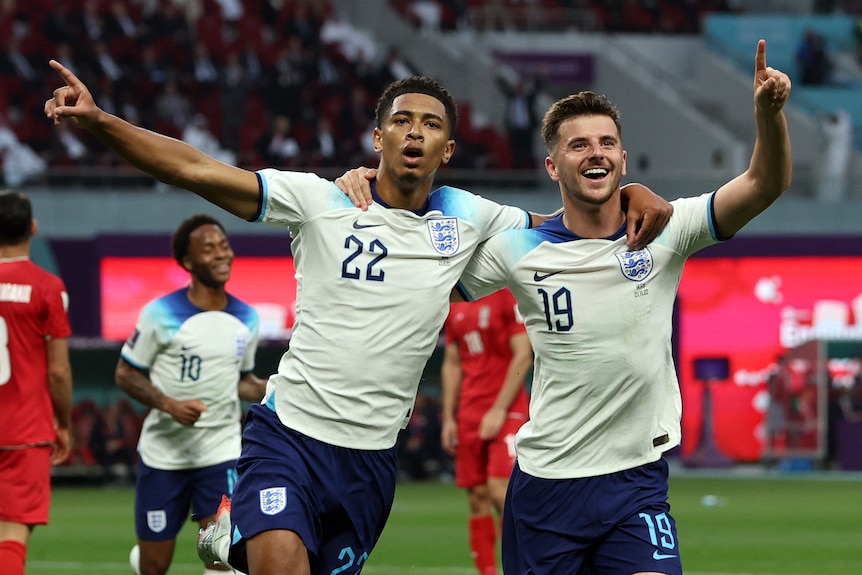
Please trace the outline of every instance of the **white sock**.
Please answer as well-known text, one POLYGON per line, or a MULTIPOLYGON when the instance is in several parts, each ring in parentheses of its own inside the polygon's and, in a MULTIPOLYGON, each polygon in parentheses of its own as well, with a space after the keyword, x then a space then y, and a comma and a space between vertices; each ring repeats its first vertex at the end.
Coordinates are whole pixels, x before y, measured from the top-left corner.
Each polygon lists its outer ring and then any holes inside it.
POLYGON ((135 575, 141 575, 140 568, 140 550, 138 545, 136 543, 130 551, 129 560, 130 565, 135 575))
POLYGON ((231 528, 230 513, 227 511, 223 511, 217 520, 216 526, 216 530, 214 534, 214 551, 225 565, 229 565, 228 561, 231 538, 231 528))

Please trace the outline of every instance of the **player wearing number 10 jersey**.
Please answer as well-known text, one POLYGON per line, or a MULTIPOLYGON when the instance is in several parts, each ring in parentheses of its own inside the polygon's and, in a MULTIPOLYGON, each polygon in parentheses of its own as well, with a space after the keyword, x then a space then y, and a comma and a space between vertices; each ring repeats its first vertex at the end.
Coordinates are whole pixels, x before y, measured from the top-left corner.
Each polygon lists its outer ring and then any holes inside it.
POLYGON ((66 310, 67 296, 62 280, 29 261, 31 237, 37 232, 30 201, 19 192, 0 191, 0 423, 0 547, 0 564, 5 575, 23 575, 27 543, 33 526, 48 523, 50 496, 50 466, 65 461, 70 449, 70 411, 72 383, 67 340, 71 333, 66 310))
MULTIPOLYGON (((240 452, 241 422, 240 399, 260 401, 266 384, 252 373, 258 341, 258 315, 255 309, 226 292, 225 284, 230 277, 234 255, 221 224, 213 217, 200 213, 181 222, 172 239, 174 259, 190 274, 190 285, 149 302, 141 312, 134 332, 123 346, 116 372, 117 384, 130 396, 152 408, 145 419, 138 445, 140 461, 136 478, 135 520, 138 545, 129 561, 138 575, 160 575, 166 573, 172 559, 175 539, 191 508, 192 518, 204 526, 213 519, 223 493, 231 494, 236 476, 235 464, 240 452)), ((209 564, 206 571, 224 571, 227 567, 209 564)))

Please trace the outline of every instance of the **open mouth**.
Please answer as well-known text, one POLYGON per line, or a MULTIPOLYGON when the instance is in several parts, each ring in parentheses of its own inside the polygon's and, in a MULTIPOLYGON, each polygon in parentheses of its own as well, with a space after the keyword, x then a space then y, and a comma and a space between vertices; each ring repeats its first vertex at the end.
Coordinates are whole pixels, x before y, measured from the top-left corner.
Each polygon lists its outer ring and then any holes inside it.
POLYGON ((590 179, 600 179, 608 175, 609 171, 604 168, 591 168, 582 172, 583 177, 590 179))

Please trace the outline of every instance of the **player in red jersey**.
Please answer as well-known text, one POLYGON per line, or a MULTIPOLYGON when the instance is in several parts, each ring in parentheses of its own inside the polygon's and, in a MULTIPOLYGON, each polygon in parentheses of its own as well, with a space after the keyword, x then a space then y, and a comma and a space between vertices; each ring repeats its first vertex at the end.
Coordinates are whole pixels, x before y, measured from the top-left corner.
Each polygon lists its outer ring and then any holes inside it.
POLYGON ((3 190, 0 194, 0 422, 0 565, 3 575, 24 575, 27 542, 34 526, 48 523, 50 496, 50 466, 63 462, 68 456, 71 445, 70 429, 72 381, 67 339, 71 333, 67 313, 67 295, 62 280, 32 263, 29 258, 31 239, 37 229, 29 199, 22 194, 3 190))
POLYGON ((469 523, 469 541, 474 561, 481 575, 496 575, 496 527, 494 512, 499 516, 503 508, 509 476, 515 461, 514 435, 528 417, 528 401, 524 379, 532 363, 532 349, 514 298, 508 290, 502 290, 478 301, 453 303, 445 326, 446 346, 441 374, 443 391, 442 404, 442 441, 444 449, 455 457, 456 484, 467 490, 470 510, 469 523))

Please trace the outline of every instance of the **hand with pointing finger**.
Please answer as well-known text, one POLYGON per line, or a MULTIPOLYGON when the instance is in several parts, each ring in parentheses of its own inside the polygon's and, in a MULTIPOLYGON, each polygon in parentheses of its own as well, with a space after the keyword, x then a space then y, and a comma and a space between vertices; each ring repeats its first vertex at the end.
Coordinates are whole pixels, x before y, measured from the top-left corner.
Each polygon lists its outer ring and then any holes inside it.
POLYGON ((766 41, 762 38, 758 43, 755 61, 754 92, 755 109, 759 112, 770 112, 775 113, 781 110, 789 97, 791 89, 791 82, 789 76, 781 71, 767 66, 766 59, 766 41))
POLYGON ((46 101, 44 109, 46 116, 57 125, 66 117, 77 127, 86 128, 95 122, 97 117, 103 111, 97 107, 89 90, 73 72, 54 59, 49 61, 50 67, 57 71, 66 83, 66 86, 54 90, 53 97, 46 101))

